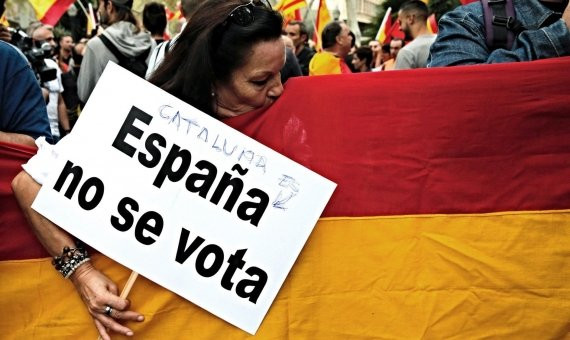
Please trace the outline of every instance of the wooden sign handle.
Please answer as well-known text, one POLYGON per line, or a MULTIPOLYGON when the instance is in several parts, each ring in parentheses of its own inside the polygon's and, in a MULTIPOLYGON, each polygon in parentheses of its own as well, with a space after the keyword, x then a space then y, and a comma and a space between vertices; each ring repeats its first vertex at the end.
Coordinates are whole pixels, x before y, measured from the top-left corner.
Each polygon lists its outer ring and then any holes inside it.
MULTIPOLYGON (((128 295, 134 284, 139 274, 137 272, 133 271, 132 271, 122 291, 121 290, 120 298, 125 299, 128 295)), ((100 337, 99 335, 98 340, 102 340, 102 339, 101 335, 100 337)))

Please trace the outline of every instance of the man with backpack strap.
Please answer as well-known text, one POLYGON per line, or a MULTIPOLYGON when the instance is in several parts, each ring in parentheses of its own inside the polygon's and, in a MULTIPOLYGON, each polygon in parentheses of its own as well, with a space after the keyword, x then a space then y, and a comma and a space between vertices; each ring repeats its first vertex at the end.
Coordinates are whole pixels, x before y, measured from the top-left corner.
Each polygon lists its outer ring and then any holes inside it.
POLYGON ((78 94, 81 101, 85 103, 88 99, 108 62, 112 61, 143 77, 151 53, 156 44, 149 34, 139 29, 136 19, 131 11, 133 0, 100 0, 98 9, 101 25, 107 26, 101 36, 93 38, 87 43, 80 72, 78 78, 78 94))
POLYGON ((431 48, 427 67, 448 66, 487 63, 526 61, 570 55, 570 9, 568 5, 568 0, 482 0, 458 8, 446 14, 440 19, 438 36, 431 48))
MULTIPOLYGON (((171 50, 179 35, 177 35, 171 40, 160 43, 154 51, 153 51, 149 61, 148 66, 145 77, 149 79, 152 74, 160 65, 164 59, 165 56, 168 51, 171 50)), ((181 32, 183 30, 193 14, 198 7, 204 0, 182 0, 180 6, 180 10, 186 21, 181 28, 181 32)))

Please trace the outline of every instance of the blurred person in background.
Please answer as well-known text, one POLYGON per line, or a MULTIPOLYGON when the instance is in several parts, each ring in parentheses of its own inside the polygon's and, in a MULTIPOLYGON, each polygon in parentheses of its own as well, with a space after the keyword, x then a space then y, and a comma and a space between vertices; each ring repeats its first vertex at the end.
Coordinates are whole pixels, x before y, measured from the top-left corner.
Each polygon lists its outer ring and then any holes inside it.
POLYGON ((69 34, 64 34, 58 38, 57 51, 57 57, 58 65, 63 73, 69 72, 70 63, 72 63, 72 51, 74 44, 73 37, 69 34))
MULTIPOLYGON (((51 69, 56 69, 56 78, 41 84, 41 86, 49 91, 49 95, 47 103, 47 113, 51 128, 51 132, 54 142, 58 142, 61 138, 70 132, 70 127, 67 112, 67 108, 61 94, 64 90, 61 78, 61 70, 56 62, 50 58, 45 58, 44 62, 47 67, 51 69)), ((37 46, 48 42, 52 49, 51 52, 53 54, 57 45, 54 36, 52 26, 41 24, 35 25, 30 31, 30 35, 37 46)))
POLYGON ((372 68, 377 68, 378 66, 379 68, 382 63, 381 49, 381 45, 379 41, 375 40, 371 40, 368 44, 368 47, 370 47, 372 51, 373 55, 373 61, 371 65, 372 68))
MULTIPOLYGON (((145 77, 148 79, 156 68, 158 67, 164 58, 165 54, 169 52, 176 41, 179 35, 177 35, 173 39, 164 42, 158 45, 153 51, 149 60, 147 71, 145 77)), ((198 7, 204 0, 182 0, 180 6, 180 10, 186 21, 182 27, 182 32, 189 21, 191 17, 195 11, 198 7)))
POLYGON ((143 18, 143 25, 146 30, 150 33, 157 45, 165 41, 165 33, 167 22, 166 11, 164 5, 156 2, 150 2, 144 6, 142 18, 143 18))
POLYGON ((405 69, 426 68, 428 59, 430 46, 436 40, 436 35, 428 31, 426 23, 428 16, 428 7, 422 0, 411 0, 404 3, 400 8, 398 15, 398 21, 400 25, 400 29, 405 35, 407 40, 413 40, 400 50, 396 59, 395 69, 405 69))
POLYGON ((303 75, 309 75, 309 65, 310 61, 315 53, 313 49, 309 47, 308 42, 308 33, 307 29, 305 25, 302 21, 297 21, 293 20, 288 22, 286 26, 285 31, 288 37, 292 40, 295 47, 294 51, 303 75))
POLYGON ((311 60, 309 67, 309 72, 310 76, 317 75, 338 74, 351 73, 351 70, 345 62, 345 59, 349 52, 352 46, 352 38, 350 34, 350 30, 345 22, 333 21, 325 26, 322 32, 322 45, 323 51, 316 53, 311 60))
POLYGON ((358 47, 353 55, 352 63, 357 73, 358 72, 368 72, 372 70, 370 66, 372 62, 372 50, 368 47, 358 47))
MULTIPOLYGON (((150 53, 155 44, 149 33, 142 31, 139 27, 136 19, 131 11, 133 0, 100 0, 98 11, 100 18, 100 23, 105 29, 102 34, 113 45, 126 57, 136 58, 147 53, 146 62, 150 59, 150 53)), ((87 44, 81 65, 81 70, 78 77, 78 94, 81 101, 86 103, 109 60, 118 63, 118 59, 103 42, 100 35, 89 40, 87 44)))

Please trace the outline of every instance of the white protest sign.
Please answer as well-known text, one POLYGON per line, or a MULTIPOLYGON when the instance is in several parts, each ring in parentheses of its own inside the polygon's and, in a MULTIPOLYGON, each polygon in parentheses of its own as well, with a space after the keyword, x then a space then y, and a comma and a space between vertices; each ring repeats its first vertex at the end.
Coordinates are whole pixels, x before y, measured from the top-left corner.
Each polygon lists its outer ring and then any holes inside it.
POLYGON ((109 62, 72 133, 58 144, 59 157, 50 176, 33 204, 34 209, 75 236, 113 259, 251 334, 257 330, 335 188, 335 184, 194 108, 114 64, 109 62))

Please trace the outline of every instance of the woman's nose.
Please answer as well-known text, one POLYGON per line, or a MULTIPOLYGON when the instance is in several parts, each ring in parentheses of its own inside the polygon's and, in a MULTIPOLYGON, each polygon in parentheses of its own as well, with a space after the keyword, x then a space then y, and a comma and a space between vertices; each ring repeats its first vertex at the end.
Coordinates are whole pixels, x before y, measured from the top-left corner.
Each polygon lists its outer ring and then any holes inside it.
POLYGON ((282 94, 283 90, 283 86, 280 79, 280 75, 278 75, 275 77, 275 81, 268 92, 268 96, 269 96, 276 99, 277 98, 282 94))

